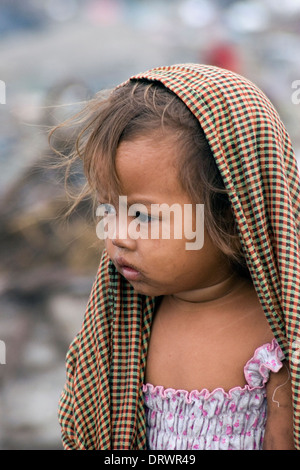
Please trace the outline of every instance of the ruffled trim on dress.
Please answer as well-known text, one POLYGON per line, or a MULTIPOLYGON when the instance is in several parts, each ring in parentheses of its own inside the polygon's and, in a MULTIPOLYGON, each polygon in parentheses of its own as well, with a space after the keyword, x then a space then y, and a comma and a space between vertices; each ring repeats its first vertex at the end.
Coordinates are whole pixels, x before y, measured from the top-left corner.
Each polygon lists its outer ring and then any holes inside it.
POLYGON ((261 346, 256 349, 253 356, 246 364, 244 368, 244 373, 247 384, 243 387, 238 386, 231 389, 227 392, 222 388, 218 388, 211 391, 207 390, 207 389, 187 391, 183 389, 164 388, 162 385, 155 386, 149 383, 143 384, 143 393, 149 392, 152 395, 159 396, 164 399, 173 396, 183 396, 186 403, 190 403, 195 399, 201 398, 206 400, 212 398, 216 395, 219 397, 221 393, 225 397, 231 399, 238 393, 263 388, 269 378, 270 372, 278 372, 283 365, 282 362, 285 357, 276 339, 273 339, 271 343, 267 343, 261 346))
POLYGON ((256 349, 254 355, 247 363, 244 368, 244 372, 245 378, 248 384, 253 388, 260 387, 265 385, 269 378, 270 372, 277 372, 282 368, 283 364, 282 362, 285 358, 285 357, 279 345, 274 338, 271 343, 268 343, 256 349))

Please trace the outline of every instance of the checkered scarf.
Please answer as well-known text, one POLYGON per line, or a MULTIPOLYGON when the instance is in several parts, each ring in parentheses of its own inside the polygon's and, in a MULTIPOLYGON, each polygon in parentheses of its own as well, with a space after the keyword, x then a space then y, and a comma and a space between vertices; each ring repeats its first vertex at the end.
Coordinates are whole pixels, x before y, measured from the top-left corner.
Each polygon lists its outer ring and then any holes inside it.
MULTIPOLYGON (((233 73, 215 67, 191 64, 186 64, 154 69, 132 78, 159 81, 176 94, 199 120, 207 138, 230 198, 233 211, 238 225, 239 235, 252 279, 267 319, 290 365, 293 391, 295 443, 300 449, 300 395, 299 391, 300 371, 300 335, 299 331, 300 309, 300 263, 299 240, 300 208, 300 184, 296 162, 288 135, 276 112, 266 96, 249 81, 233 73)), ((68 449, 146 449, 146 429, 142 390, 152 315, 155 309, 155 299, 136 294, 126 280, 118 274, 104 250, 88 305, 82 329, 71 345, 67 355, 67 381, 60 400, 59 413, 64 446, 68 449)))

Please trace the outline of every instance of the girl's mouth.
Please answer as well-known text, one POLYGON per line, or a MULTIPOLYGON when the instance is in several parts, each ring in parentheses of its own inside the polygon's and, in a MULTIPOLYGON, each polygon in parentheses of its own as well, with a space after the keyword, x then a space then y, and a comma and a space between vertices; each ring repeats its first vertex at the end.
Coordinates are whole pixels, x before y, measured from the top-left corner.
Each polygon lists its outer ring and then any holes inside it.
POLYGON ((127 262, 124 258, 120 257, 115 259, 115 264, 118 270, 127 280, 132 281, 138 280, 141 276, 141 273, 132 265, 127 262))

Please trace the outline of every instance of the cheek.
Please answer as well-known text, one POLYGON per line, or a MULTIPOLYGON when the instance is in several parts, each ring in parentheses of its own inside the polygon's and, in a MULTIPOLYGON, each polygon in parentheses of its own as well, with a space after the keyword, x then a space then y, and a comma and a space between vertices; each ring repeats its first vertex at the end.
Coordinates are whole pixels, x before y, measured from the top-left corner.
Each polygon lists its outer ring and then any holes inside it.
POLYGON ((145 263, 157 270, 158 277, 162 273, 171 273, 173 277, 187 264, 187 254, 185 248, 185 241, 173 239, 167 240, 143 240, 140 244, 139 254, 145 263))
POLYGON ((113 257, 115 247, 113 245, 110 239, 107 238, 105 241, 104 245, 105 249, 107 252, 109 257, 112 259, 114 256, 113 257))

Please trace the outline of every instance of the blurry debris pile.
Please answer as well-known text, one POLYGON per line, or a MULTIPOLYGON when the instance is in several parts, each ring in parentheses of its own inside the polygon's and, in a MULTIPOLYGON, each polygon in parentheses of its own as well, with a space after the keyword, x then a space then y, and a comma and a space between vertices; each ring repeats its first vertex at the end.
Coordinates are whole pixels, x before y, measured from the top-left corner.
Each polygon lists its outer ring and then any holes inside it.
MULTIPOLYGON (((33 294, 44 289, 48 290, 52 286, 56 288, 68 282, 68 277, 76 275, 90 275, 95 273, 96 266, 102 249, 100 241, 97 239, 93 214, 92 202, 88 200, 82 201, 71 216, 66 219, 64 215, 67 211, 68 205, 64 185, 64 168, 56 167, 53 163, 58 158, 47 145, 47 134, 45 130, 43 146, 39 147, 36 157, 1 195, 0 208, 0 257, 1 261, 0 274, 0 292, 18 292, 33 294)), ((84 179, 81 168, 77 167, 69 182, 74 189, 80 191, 80 185, 84 179)), ((55 123, 55 108, 46 108, 46 128, 55 123)), ((65 152, 65 136, 61 131, 59 137, 55 142, 55 149, 65 152)), ((61 85, 55 90, 51 90, 49 95, 55 103, 53 96, 60 97, 61 85)), ((31 139, 35 140, 34 132, 41 133, 33 126, 31 139)), ((64 84, 64 90, 68 90, 70 84, 64 84)), ((22 159, 22 155, 14 157, 22 159)))
MULTIPOLYGON (((72 96, 72 88, 78 90, 82 85, 65 83, 50 90, 35 124, 26 125, 11 116, 12 126, 6 121, 6 132, 0 139, 0 145, 3 156, 0 160, 0 338, 6 344, 6 364, 0 366, 0 449, 61 449, 60 433, 57 417, 57 404, 65 379, 65 356, 68 346, 81 327, 87 301, 103 247, 96 235, 92 201, 83 200, 69 217, 64 218, 69 205, 64 186, 65 170, 57 165, 57 156, 48 145, 47 136, 49 127, 64 119, 62 112, 64 108, 48 107, 49 103, 58 104, 63 95, 69 94, 71 103, 77 98, 72 96)), ((79 164, 68 181, 74 191, 79 191, 84 178, 79 164)), ((70 137, 60 133, 54 147, 59 151, 69 152, 64 143, 70 137)), ((8 107, 3 110, 9 116, 8 107)))

